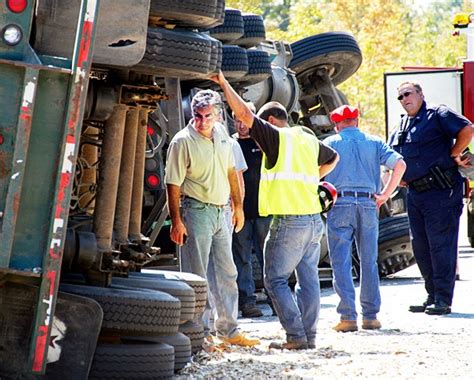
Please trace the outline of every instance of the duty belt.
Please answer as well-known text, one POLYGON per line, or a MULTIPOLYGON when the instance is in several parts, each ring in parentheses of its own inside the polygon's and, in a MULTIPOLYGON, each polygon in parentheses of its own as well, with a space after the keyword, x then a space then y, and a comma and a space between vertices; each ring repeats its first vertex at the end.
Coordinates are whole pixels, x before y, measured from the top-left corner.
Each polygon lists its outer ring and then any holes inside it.
POLYGON ((454 183, 453 180, 455 174, 458 170, 457 166, 446 169, 441 169, 438 165, 429 169, 429 173, 421 178, 414 180, 408 183, 409 188, 418 192, 422 192, 433 189, 448 189, 452 188, 454 183))
POLYGON ((369 192, 355 191, 341 191, 337 193, 338 197, 343 197, 348 196, 358 198, 374 198, 374 193, 369 192))

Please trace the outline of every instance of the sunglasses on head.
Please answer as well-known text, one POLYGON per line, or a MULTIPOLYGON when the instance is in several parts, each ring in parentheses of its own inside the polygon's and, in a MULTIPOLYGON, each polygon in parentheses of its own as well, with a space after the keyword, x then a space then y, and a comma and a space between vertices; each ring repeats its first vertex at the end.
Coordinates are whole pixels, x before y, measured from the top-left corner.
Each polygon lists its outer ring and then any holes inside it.
POLYGON ((404 98, 409 96, 414 92, 412 91, 407 91, 403 93, 398 96, 397 99, 400 101, 404 98))

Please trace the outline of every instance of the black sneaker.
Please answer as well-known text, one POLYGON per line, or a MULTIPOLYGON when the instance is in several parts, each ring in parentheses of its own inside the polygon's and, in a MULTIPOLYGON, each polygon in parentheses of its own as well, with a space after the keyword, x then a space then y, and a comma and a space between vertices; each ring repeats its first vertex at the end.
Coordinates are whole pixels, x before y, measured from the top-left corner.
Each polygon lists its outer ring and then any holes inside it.
POLYGON ((451 312, 451 307, 448 305, 444 303, 439 303, 437 302, 433 305, 427 306, 425 312, 425 314, 432 315, 441 315, 450 314, 451 312))
POLYGON ((254 318, 261 317, 263 316, 263 312, 255 305, 243 305, 241 309, 242 317, 247 318, 254 318))
POLYGON ((422 304, 420 305, 413 305, 409 306, 409 311, 415 313, 421 313, 425 312, 426 308, 434 304, 434 300, 433 300, 429 298, 422 304))

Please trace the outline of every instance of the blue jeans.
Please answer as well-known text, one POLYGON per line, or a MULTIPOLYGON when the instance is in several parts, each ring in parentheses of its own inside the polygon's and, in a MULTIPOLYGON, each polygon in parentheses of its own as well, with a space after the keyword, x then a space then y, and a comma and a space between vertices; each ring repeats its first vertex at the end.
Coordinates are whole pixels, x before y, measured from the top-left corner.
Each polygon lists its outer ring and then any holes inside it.
POLYGON ((232 243, 232 248, 234 261, 237 268, 238 274, 237 282, 239 291, 239 307, 246 305, 256 305, 255 286, 253 277, 252 256, 252 249, 254 250, 263 271, 263 250, 265 239, 267 235, 269 227, 271 221, 271 217, 262 217, 245 221, 244 226, 240 232, 233 234, 232 243))
POLYGON ((303 342, 315 340, 316 329, 320 308, 320 288, 318 272, 318 265, 320 253, 320 242, 323 232, 323 224, 319 214, 292 216, 274 216, 270 226, 270 230, 265 243, 264 256, 265 273, 264 282, 280 321, 286 332, 288 342, 303 342), (294 298, 288 283, 288 279, 295 269, 297 282, 294 298))
POLYGON ((378 213, 375 200, 366 198, 343 197, 338 199, 336 204, 328 213, 327 219, 328 241, 331 264, 333 271, 333 285, 340 299, 337 311, 340 315, 342 320, 357 320, 357 314, 355 302, 355 290, 352 275, 352 253, 353 241, 355 240, 360 263, 360 297, 363 319, 370 320, 376 319, 376 316, 380 309, 381 300, 379 286, 379 279, 377 262, 378 256, 378 213))
MULTIPOLYGON (((211 253, 209 259, 207 275, 208 287, 208 299, 202 319, 204 324, 204 329, 205 337, 212 333, 215 334, 216 330, 215 326, 215 322, 217 319, 217 312, 214 299, 212 294, 211 289, 216 289, 218 281, 215 272, 213 260, 213 254, 211 248, 211 253)), ((232 218, 233 212, 230 199, 227 203, 224 208, 224 213, 225 225, 229 229, 229 233, 231 237, 231 244, 232 242, 232 235, 234 227, 232 223, 232 218)))
MULTIPOLYGON (((238 293, 236 281, 237 277, 237 271, 232 259, 231 244, 231 237, 226 221, 224 208, 205 204, 196 200, 187 198, 182 201, 181 207, 182 217, 188 233, 187 241, 182 247, 182 270, 194 273, 207 279, 208 266, 212 266, 209 272, 212 278, 208 279, 208 285, 216 310, 216 317, 215 326, 218 336, 232 337, 238 333, 237 324, 237 309, 238 293)), ((195 320, 204 325, 204 329, 208 331, 207 318, 202 315, 198 315, 195 320)), ((206 308, 210 308, 209 301, 206 308)))

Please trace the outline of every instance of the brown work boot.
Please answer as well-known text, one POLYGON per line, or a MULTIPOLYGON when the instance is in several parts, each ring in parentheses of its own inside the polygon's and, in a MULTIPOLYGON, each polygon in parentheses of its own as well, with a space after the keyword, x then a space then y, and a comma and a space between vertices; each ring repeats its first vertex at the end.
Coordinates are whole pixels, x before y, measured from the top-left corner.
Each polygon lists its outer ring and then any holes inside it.
POLYGON ((374 320, 363 320, 362 327, 363 329, 372 330, 380 329, 382 327, 381 322, 376 319, 372 319, 374 320))
POLYGON ((288 342, 282 343, 272 342, 269 346, 269 348, 278 349, 297 350, 308 349, 308 345, 307 342, 288 342))
POLYGON ((260 344, 260 340, 258 339, 247 338, 244 334, 240 333, 238 333, 238 334, 232 337, 220 337, 221 340, 225 343, 233 345, 244 346, 251 347, 260 344))
POLYGON ((357 321, 353 320, 341 320, 338 324, 333 327, 334 330, 338 332, 349 332, 356 331, 358 330, 357 321))

